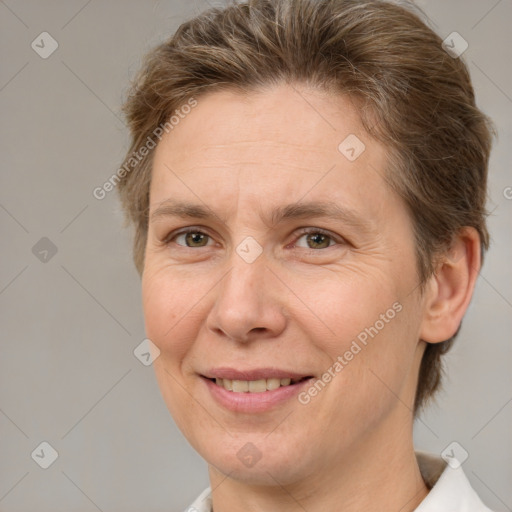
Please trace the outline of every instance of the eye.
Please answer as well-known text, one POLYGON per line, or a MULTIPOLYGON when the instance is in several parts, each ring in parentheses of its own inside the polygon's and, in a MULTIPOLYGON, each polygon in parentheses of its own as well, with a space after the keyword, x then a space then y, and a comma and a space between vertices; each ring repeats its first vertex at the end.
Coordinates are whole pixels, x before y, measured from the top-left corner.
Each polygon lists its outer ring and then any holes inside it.
POLYGON ((166 243, 170 243, 172 241, 177 240, 181 237, 183 237, 184 243, 176 243, 178 245, 190 248, 204 247, 207 246, 207 242, 210 237, 209 235, 197 229, 192 227, 193 228, 188 228, 177 233, 172 234, 166 239, 166 243))
MULTIPOLYGON (((335 237, 329 233, 321 229, 317 228, 308 228, 301 231, 301 236, 296 240, 302 240, 300 239, 305 238, 307 246, 306 247, 302 246, 302 248, 311 249, 315 250, 318 249, 324 249, 336 244, 335 237)), ((342 243, 341 239, 337 244, 342 243)))
MULTIPOLYGON (((319 228, 306 228, 300 231, 300 235, 295 243, 296 247, 313 250, 325 249, 334 245, 339 245, 344 242, 341 238, 336 241, 336 237, 328 232, 319 228), (306 246, 297 244, 297 242, 304 238, 306 241, 306 246)), ((175 233, 173 233, 166 238, 165 243, 168 244, 174 241, 179 246, 187 248, 199 248, 208 246, 208 242, 211 236, 197 228, 190 227, 175 233), (183 240, 180 244, 179 240, 181 236, 183 240)))

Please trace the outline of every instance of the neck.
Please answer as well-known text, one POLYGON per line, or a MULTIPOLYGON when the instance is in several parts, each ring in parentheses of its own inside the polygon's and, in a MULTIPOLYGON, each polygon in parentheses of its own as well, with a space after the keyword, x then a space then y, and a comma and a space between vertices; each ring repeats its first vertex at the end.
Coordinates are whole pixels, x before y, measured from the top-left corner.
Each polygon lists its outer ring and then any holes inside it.
POLYGON ((402 512, 413 512, 429 492, 422 478, 414 452, 412 436, 412 418, 402 410, 400 414, 401 418, 389 418, 389 425, 394 427, 391 438, 389 429, 384 428, 370 434, 360 441, 357 447, 351 447, 351 453, 341 455, 333 462, 318 467, 322 468, 294 483, 284 486, 279 484, 279 475, 272 475, 276 485, 254 485, 232 479, 210 466, 210 479, 214 512, 235 512, 241 510, 252 512, 262 512, 270 510, 278 510, 282 512, 296 512, 306 510, 310 512, 319 512, 327 510, 349 512, 380 512, 384 510, 394 510, 402 512), (403 428, 396 427, 403 424, 403 428))

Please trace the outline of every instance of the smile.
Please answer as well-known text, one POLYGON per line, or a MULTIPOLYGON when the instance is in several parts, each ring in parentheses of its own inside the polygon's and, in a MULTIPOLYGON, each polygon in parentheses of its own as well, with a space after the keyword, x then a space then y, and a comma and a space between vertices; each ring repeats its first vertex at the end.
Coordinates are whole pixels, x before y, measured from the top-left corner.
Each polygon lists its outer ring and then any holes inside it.
POLYGON ((200 374, 201 379, 206 385, 207 396, 224 409, 239 413, 261 413, 278 408, 287 402, 296 403, 293 399, 304 389, 313 378, 311 375, 300 374, 284 370, 265 368, 243 371, 230 368, 215 368, 204 374, 200 374))

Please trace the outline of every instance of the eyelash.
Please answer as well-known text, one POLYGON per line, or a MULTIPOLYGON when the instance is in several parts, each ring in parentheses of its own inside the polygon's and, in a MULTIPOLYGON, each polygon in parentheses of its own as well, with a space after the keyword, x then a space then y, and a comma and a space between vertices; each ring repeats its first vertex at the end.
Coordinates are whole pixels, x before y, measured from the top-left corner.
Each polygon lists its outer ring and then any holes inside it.
MULTIPOLYGON (((346 241, 339 237, 335 236, 328 231, 318 228, 300 228, 299 235, 295 242, 305 235, 312 234, 320 234, 326 236, 336 243, 333 245, 341 245, 346 243, 346 241)), ((212 238, 209 234, 197 228, 189 227, 172 233, 165 238, 163 242, 165 245, 169 245, 175 238, 181 235, 186 235, 190 233, 206 235, 210 238, 212 238)), ((300 248, 310 252, 318 252, 334 246, 330 244, 327 248, 320 249, 300 248)), ((179 247, 192 250, 201 248, 202 247, 195 248, 184 245, 176 244, 179 247)))

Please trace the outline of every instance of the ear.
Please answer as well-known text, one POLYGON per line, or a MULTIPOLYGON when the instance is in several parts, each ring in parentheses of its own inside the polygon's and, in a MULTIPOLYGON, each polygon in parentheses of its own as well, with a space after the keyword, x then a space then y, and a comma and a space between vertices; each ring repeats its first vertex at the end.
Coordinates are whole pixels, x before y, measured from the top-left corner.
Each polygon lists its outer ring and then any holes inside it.
POLYGON ((430 278, 426 288, 423 319, 419 338, 430 343, 438 343, 449 339, 457 332, 465 312, 470 302, 481 265, 481 257, 480 238, 478 232, 473 227, 463 227, 455 238, 449 250, 440 262, 434 275, 430 278))

